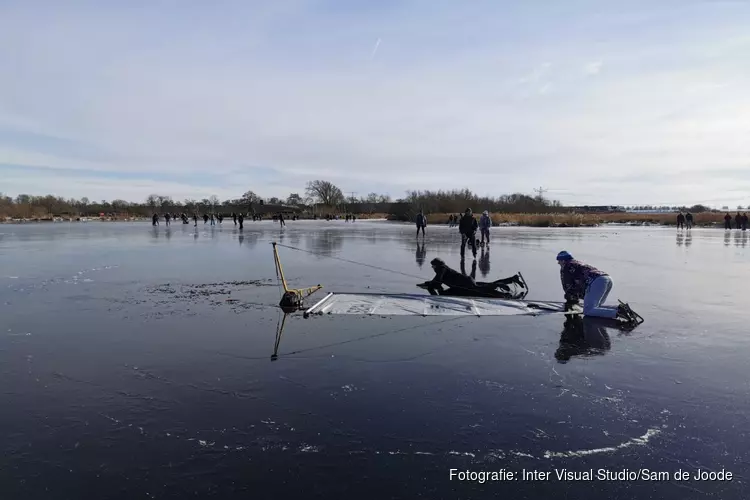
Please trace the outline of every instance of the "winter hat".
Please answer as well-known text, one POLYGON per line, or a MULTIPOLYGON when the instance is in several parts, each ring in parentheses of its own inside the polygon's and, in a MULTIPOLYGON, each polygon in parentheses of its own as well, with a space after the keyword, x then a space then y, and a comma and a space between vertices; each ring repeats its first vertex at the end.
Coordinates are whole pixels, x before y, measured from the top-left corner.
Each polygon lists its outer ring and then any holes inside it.
POLYGON ((556 258, 558 261, 563 260, 573 260, 573 259, 572 255, 568 253, 569 252, 562 250, 564 251, 559 252, 556 258))

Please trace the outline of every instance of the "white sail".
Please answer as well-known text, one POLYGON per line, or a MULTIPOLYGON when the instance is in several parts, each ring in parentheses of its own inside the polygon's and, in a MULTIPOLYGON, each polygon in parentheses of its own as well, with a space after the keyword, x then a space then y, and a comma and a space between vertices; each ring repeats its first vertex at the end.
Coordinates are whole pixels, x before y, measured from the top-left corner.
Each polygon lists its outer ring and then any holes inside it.
POLYGON ((483 298, 457 297, 411 294, 370 294, 330 293, 306 311, 306 315, 316 314, 402 316, 502 316, 556 314, 565 313, 564 303, 554 302, 483 298))

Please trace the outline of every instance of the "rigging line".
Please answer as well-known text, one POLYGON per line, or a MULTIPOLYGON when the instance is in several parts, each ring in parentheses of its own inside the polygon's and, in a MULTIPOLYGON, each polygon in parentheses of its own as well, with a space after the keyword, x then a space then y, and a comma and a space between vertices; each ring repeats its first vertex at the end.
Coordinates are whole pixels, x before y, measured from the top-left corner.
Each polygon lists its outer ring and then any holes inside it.
POLYGON ((333 256, 322 253, 300 248, 277 243, 277 246, 299 251, 310 254, 329 258, 349 263, 363 266, 375 269, 405 276, 412 278, 422 279, 423 277, 395 270, 373 265, 351 260, 340 257, 333 256))
MULTIPOLYGON (((345 262, 375 269, 401 275, 412 278, 423 279, 423 276, 420 276, 377 266, 330 255, 326 255, 321 252, 316 252, 309 250, 286 245, 280 243, 276 243, 277 246, 299 251, 315 255, 345 262)), ((471 291, 475 291, 475 289, 470 287, 457 286, 453 286, 449 288, 456 288, 471 291)))

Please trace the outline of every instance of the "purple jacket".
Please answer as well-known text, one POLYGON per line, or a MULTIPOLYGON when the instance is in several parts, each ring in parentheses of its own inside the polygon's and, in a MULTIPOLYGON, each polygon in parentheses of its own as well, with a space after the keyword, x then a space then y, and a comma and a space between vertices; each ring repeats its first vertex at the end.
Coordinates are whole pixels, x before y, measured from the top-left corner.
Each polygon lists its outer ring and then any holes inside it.
POLYGON ((591 266, 575 260, 571 260, 562 266, 560 272, 561 280, 566 300, 578 300, 583 298, 586 291, 594 279, 607 274, 591 266))

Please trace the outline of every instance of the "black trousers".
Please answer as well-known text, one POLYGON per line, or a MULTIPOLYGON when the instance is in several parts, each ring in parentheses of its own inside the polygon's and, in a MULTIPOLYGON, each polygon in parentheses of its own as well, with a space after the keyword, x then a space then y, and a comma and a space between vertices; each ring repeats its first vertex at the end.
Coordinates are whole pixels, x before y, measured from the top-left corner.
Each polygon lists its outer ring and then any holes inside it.
POLYGON ((466 234, 462 234, 461 251, 461 256, 464 256, 465 252, 465 249, 467 241, 470 243, 472 251, 475 257, 477 253, 476 244, 476 233, 472 233, 468 235, 466 234))

